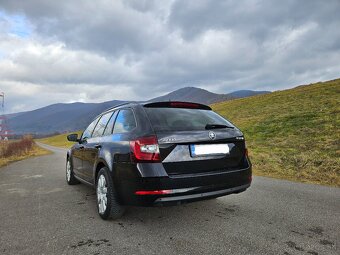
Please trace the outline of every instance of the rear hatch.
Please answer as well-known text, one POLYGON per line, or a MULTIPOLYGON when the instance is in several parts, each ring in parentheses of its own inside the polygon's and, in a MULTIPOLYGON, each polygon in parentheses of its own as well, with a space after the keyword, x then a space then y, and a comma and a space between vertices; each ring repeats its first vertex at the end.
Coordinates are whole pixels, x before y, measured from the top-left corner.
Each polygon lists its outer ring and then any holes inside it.
POLYGON ((154 103, 145 105, 145 109, 158 139, 161 159, 164 167, 169 175, 187 175, 231 171, 242 168, 244 164, 245 146, 243 135, 234 125, 211 110, 210 107, 198 104, 174 102, 168 102, 166 103, 154 103))

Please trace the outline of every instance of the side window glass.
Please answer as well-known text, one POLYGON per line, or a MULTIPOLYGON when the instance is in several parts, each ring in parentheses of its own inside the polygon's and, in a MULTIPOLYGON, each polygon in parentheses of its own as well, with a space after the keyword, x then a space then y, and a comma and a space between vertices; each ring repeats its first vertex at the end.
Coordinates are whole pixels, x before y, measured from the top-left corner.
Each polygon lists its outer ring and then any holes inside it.
POLYGON ((130 109, 122 109, 124 110, 120 110, 116 119, 116 121, 114 125, 114 128, 113 133, 124 133, 132 131, 137 125, 136 124, 134 115, 132 110, 130 109))
POLYGON ((117 112, 115 112, 111 117, 105 129, 103 136, 107 136, 112 134, 114 124, 117 114, 117 112))
POLYGON ((95 119, 86 129, 83 133, 82 138, 82 140, 85 139, 91 138, 92 137, 92 133, 99 119, 99 117, 95 119))
POLYGON ((108 113, 103 115, 96 126, 92 135, 92 137, 98 137, 102 136, 105 128, 112 114, 112 112, 110 112, 108 113))

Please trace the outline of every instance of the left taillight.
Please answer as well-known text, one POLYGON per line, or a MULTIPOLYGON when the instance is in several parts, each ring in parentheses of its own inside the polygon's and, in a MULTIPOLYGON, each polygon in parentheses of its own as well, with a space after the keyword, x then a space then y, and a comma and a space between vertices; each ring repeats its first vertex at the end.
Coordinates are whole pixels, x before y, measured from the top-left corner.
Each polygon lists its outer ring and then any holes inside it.
POLYGON ((160 155, 158 141, 156 136, 152 136, 148 137, 145 137, 139 138, 133 141, 130 141, 131 153, 132 161, 137 162, 160 162, 160 155))

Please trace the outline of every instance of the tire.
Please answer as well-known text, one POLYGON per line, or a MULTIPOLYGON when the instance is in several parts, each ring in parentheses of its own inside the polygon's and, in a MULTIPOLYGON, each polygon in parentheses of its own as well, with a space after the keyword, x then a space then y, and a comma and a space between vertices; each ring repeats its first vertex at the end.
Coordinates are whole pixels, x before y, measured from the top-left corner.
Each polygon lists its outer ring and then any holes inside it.
POLYGON ((112 219, 118 219, 123 215, 125 211, 125 207, 121 205, 118 201, 117 193, 114 186, 113 181, 109 172, 108 168, 104 167, 99 170, 96 182, 97 205, 97 209, 99 214, 101 218, 105 220, 112 219))
POLYGON ((75 178, 73 171, 73 168, 71 163, 69 159, 70 158, 67 158, 66 167, 66 180, 69 185, 73 185, 81 183, 75 178))

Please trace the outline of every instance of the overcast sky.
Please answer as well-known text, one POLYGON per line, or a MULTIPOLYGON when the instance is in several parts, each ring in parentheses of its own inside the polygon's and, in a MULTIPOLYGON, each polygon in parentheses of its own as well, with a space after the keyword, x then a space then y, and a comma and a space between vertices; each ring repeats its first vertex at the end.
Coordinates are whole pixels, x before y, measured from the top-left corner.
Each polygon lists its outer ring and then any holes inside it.
POLYGON ((297 85, 332 79, 340 77, 340 0, 288 0, 282 1, 240 0, 228 1, 210 0, 155 1, 131 0, 90 0, 86 1, 28 0, 0 0, 0 92, 5 91, 7 98, 7 112, 26 111, 59 102, 101 102, 115 99, 130 100, 148 99, 187 86, 195 86, 219 93, 226 93, 240 89, 275 90, 293 87, 297 85))

